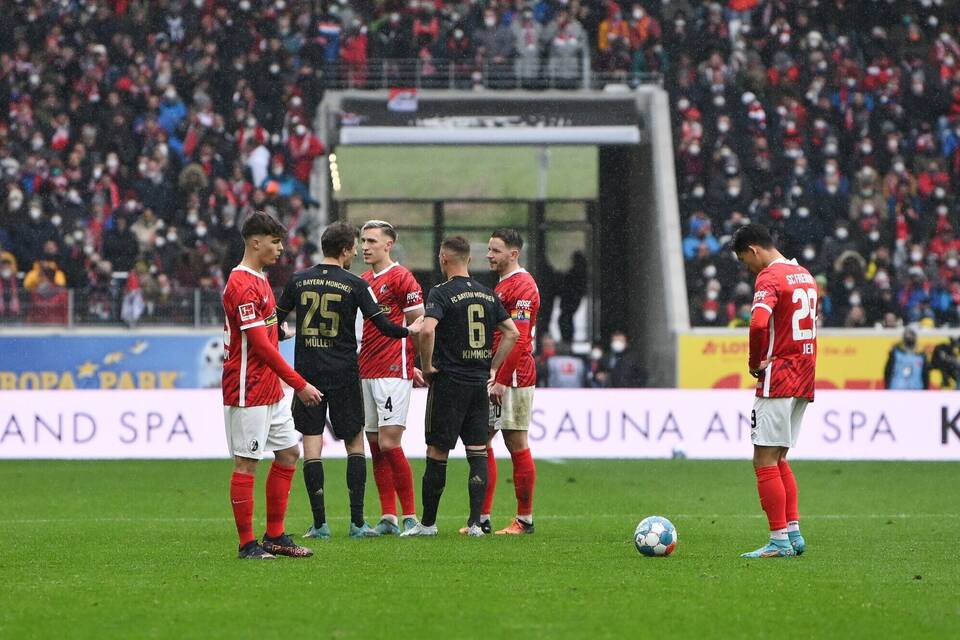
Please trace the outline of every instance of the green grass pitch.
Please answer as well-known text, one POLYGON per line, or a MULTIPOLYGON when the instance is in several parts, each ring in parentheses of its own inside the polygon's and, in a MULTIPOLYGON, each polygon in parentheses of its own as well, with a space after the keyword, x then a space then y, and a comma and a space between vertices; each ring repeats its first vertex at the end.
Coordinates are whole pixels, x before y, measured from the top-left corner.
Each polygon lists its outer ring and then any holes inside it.
MULTIPOLYGON (((0 638, 129 637, 184 638, 630 638, 634 637, 933 638, 960 637, 960 557, 958 546, 960 465, 953 463, 796 462, 808 554, 796 559, 742 561, 737 554, 758 547, 766 537, 749 462, 641 461, 538 462, 536 535, 520 538, 465 539, 456 534, 466 512, 466 467, 464 461, 451 462, 436 539, 348 540, 343 461, 326 462, 328 509, 336 539, 316 545, 314 558, 256 562, 238 561, 228 495, 229 461, 0 462, 0 515, 4 536, 0 557, 0 638), (651 513, 670 517, 679 530, 677 553, 666 559, 644 559, 632 546, 635 523, 651 513)), ((508 460, 502 460, 494 525, 505 525, 514 506, 508 460)), ((300 534, 308 524, 308 505, 299 472, 291 496, 288 530, 300 534)), ((367 493, 367 519, 376 520, 378 505, 371 474, 367 493)), ((257 486, 257 532, 263 531, 263 468, 257 486)), ((423 460, 414 462, 418 489, 423 460)))

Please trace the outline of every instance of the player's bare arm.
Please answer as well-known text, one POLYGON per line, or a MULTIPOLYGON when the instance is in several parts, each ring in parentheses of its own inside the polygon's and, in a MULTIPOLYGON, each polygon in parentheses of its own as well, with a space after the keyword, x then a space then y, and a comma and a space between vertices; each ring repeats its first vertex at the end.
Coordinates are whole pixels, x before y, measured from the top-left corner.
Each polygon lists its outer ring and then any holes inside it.
POLYGON ((520 333, 512 319, 509 318, 498 324, 498 328, 501 333, 501 341, 491 363, 490 379, 488 383, 488 394, 492 402, 499 406, 506 389, 505 385, 496 382, 497 371, 519 340, 520 333))
POLYGON ((439 371, 433 367, 432 361, 436 335, 436 327, 439 321, 435 318, 426 317, 422 319, 422 327, 419 334, 419 350, 423 375, 426 382, 429 383, 432 378, 439 371))

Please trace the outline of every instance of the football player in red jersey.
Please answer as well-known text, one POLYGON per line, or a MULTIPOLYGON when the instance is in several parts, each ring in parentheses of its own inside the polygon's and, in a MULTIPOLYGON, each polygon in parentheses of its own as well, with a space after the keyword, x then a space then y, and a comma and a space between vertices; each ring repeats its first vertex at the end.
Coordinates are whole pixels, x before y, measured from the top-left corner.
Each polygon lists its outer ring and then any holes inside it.
MULTIPOLYGON (((487 444, 488 484, 481 517, 481 528, 488 533, 491 527, 490 518, 497 477, 497 467, 492 448, 492 441, 498 431, 502 432, 505 445, 510 453, 513 466, 513 481, 517 503, 516 516, 508 526, 495 532, 499 535, 533 534, 534 530, 532 506, 536 469, 529 447, 528 435, 536 377, 536 366, 533 356, 533 334, 540 306, 540 297, 537 285, 532 276, 519 265, 519 256, 524 242, 519 233, 512 229, 499 229, 493 232, 488 244, 487 259, 491 269, 499 276, 495 291, 520 333, 519 340, 499 369, 491 372, 490 389, 491 404, 490 437, 487 444)), ((500 335, 497 331, 494 342, 494 350, 499 345, 500 335)))
MULTIPOLYGON (((396 535, 401 533, 396 504, 398 496, 401 502, 403 531, 417 525, 413 473, 401 446, 413 383, 423 384, 422 374, 414 366, 414 358, 419 345, 418 336, 397 340, 383 336, 369 320, 365 320, 359 358, 360 373, 364 404, 365 430, 370 447, 375 481, 380 498, 382 517, 375 529, 380 535, 396 535)), ((370 220, 361 228, 361 239, 364 262, 372 268, 361 276, 369 283, 388 319, 395 324, 409 326, 424 314, 423 291, 411 272, 391 258, 391 251, 397 238, 397 232, 390 223, 382 220, 370 220)))
POLYGON ((242 226, 245 249, 242 261, 231 272, 223 296, 225 316, 224 338, 225 352, 222 382, 225 422, 228 445, 234 458, 234 468, 229 489, 240 544, 239 557, 246 559, 273 559, 276 554, 298 557, 311 556, 313 551, 295 544, 284 531, 284 521, 290 487, 299 455, 298 437, 294 429, 290 408, 280 384, 280 378, 294 389, 301 401, 310 406, 320 403, 321 394, 289 366, 278 351, 279 330, 273 292, 263 271, 265 267, 275 264, 283 249, 282 240, 287 230, 268 214, 258 212, 249 216, 242 226), (275 456, 266 483, 267 507, 267 529, 261 545, 253 534, 254 486, 256 468, 265 451, 273 451, 275 456))
POLYGON ((768 518, 770 539, 764 547, 742 555, 748 558, 784 557, 803 554, 806 544, 800 533, 797 484, 787 459, 788 450, 796 445, 805 409, 814 398, 818 296, 818 287, 812 275, 794 260, 787 260, 775 247, 769 232, 763 225, 751 224, 740 228, 734 235, 733 248, 738 258, 757 277, 749 333, 749 371, 758 381, 752 419, 751 439, 754 446, 753 459, 761 505, 768 518))

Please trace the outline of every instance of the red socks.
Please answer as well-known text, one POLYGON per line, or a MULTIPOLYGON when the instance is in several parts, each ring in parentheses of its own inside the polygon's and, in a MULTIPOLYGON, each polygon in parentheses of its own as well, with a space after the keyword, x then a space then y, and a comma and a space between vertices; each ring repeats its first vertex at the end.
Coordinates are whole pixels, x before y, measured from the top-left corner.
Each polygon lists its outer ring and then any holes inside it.
POLYGON ((254 485, 255 477, 252 475, 235 472, 231 475, 230 490, 230 496, 237 530, 241 547, 256 539, 253 532, 254 492, 254 485))
POLYGON ((770 531, 784 530, 787 528, 786 505, 786 494, 784 484, 781 475, 780 467, 773 465, 755 469, 761 506, 767 515, 770 531))
POLYGON ((791 468, 787 460, 781 460, 778 465, 780 475, 785 491, 785 512, 787 523, 799 521, 798 498, 798 491, 796 481, 791 468))
POLYGON ((491 514, 497 480, 497 464, 493 449, 489 446, 486 450, 487 456, 488 483, 480 514, 487 515, 491 514))
POLYGON ((297 467, 284 467, 275 462, 271 466, 266 482, 267 514, 267 523, 266 536, 277 537, 284 533, 284 522, 292 480, 297 467))
POLYGON ((514 487, 517 500, 517 516, 532 516, 532 507, 534 488, 536 477, 536 468, 529 448, 512 453, 514 487))
MULTIPOLYGON (((393 491, 399 498, 403 515, 416 515, 416 508, 413 478, 411 468, 402 448, 398 447, 383 452, 383 456, 386 460, 392 473, 392 485, 393 491)), ((395 501, 391 496, 391 504, 395 507, 395 501)))
POLYGON ((378 491, 382 514, 397 516, 396 501, 395 479, 387 456, 388 452, 382 452, 377 442, 369 442, 370 446, 375 483, 378 491))

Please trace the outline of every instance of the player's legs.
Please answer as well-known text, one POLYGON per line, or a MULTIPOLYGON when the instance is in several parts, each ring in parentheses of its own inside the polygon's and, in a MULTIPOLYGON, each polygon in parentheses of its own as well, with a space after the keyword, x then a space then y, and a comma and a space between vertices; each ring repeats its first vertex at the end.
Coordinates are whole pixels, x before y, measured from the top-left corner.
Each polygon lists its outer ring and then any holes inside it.
MULTIPOLYGON (((778 464, 782 481, 784 485, 786 498, 786 512, 788 536, 796 554, 801 555, 805 550, 806 546, 805 541, 800 532, 797 483, 790 465, 787 460, 788 448, 783 448, 778 464)), ((795 446, 798 439, 804 413, 809 403, 805 398, 794 398, 791 414, 791 446, 795 446)))
POLYGON ((395 494, 399 498, 404 523, 416 519, 416 506, 412 471, 402 448, 402 438, 406 424, 413 384, 411 380, 399 378, 382 378, 374 381, 373 390, 376 401, 378 424, 378 445, 390 468, 395 494))
POLYGON ((269 419, 266 407, 242 407, 224 406, 225 429, 229 448, 234 460, 234 466, 230 484, 230 499, 239 541, 239 557, 244 558, 268 559, 274 557, 262 549, 253 533, 254 489, 256 468, 263 451, 262 447, 265 442, 269 428, 269 419))
MULTIPOLYGON (((263 537, 262 544, 265 550, 273 554, 291 557, 308 557, 313 555, 312 550, 296 544, 285 532, 284 524, 290 489, 300 453, 299 446, 295 441, 292 446, 275 451, 275 460, 268 475, 266 483, 267 511, 267 530, 263 537)), ((294 431, 291 423, 289 431, 294 431)), ((285 413, 289 418, 289 412, 285 413)))
POLYGON ((292 405, 292 413, 296 430, 303 434, 303 469, 304 481, 313 517, 313 523, 304 536, 324 540, 329 539, 330 535, 326 522, 324 490, 325 475, 322 461, 323 439, 323 431, 326 423, 327 403, 325 399, 316 407, 307 407, 295 396, 292 405))
POLYGON ((405 427, 400 425, 382 425, 379 431, 379 446, 382 453, 390 467, 395 495, 399 497, 402 513, 402 521, 404 530, 417 523, 415 494, 412 470, 401 444, 405 427))
POLYGON ((400 537, 411 537, 437 534, 436 520, 441 497, 445 487, 447 462, 450 449, 455 445, 460 423, 462 419, 462 409, 458 386, 451 383, 440 373, 433 381, 428 392, 425 419, 425 438, 427 446, 425 466, 421 488, 421 498, 423 513, 419 523, 402 533, 400 537))
POLYGON ((515 520, 506 528, 497 532, 501 534, 510 534, 533 533, 533 520, 532 507, 533 495, 536 478, 536 468, 529 447, 528 434, 532 411, 533 387, 508 388, 504 396, 500 426, 506 447, 511 455, 513 467, 513 477, 517 508, 515 520))
POLYGON ((793 556, 794 552, 788 540, 786 512, 786 494, 778 465, 784 448, 790 445, 790 422, 791 398, 757 398, 753 409, 751 436, 754 446, 753 462, 761 506, 767 516, 770 534, 770 538, 766 546, 741 556, 752 558, 793 556))
MULTIPOLYGON (((498 477, 498 467, 493 446, 493 442, 500 427, 502 408, 491 403, 489 409, 489 429, 486 447, 488 484, 481 509, 480 524, 485 533, 492 533, 491 516, 498 477)), ((466 527, 460 533, 466 533, 466 527)))
POLYGON ((376 528, 380 534, 393 533, 398 531, 396 503, 396 493, 392 470, 388 461, 381 448, 380 435, 378 397, 378 379, 361 379, 364 408, 364 429, 371 453, 374 479, 377 487, 381 508, 382 518, 376 528))
POLYGON ((366 462, 363 433, 365 418, 361 382, 358 378, 327 393, 330 415, 330 424, 335 437, 343 441, 347 452, 346 481, 350 504, 350 520, 349 535, 354 538, 373 537, 378 535, 364 520, 363 516, 366 481, 366 462))
POLYGON ((469 467, 468 482, 469 506, 468 530, 467 535, 475 536, 484 535, 480 522, 481 509, 487 490, 488 479, 487 466, 487 439, 489 412, 489 401, 485 387, 481 386, 472 390, 468 407, 462 423, 460 437, 465 447, 469 467))

